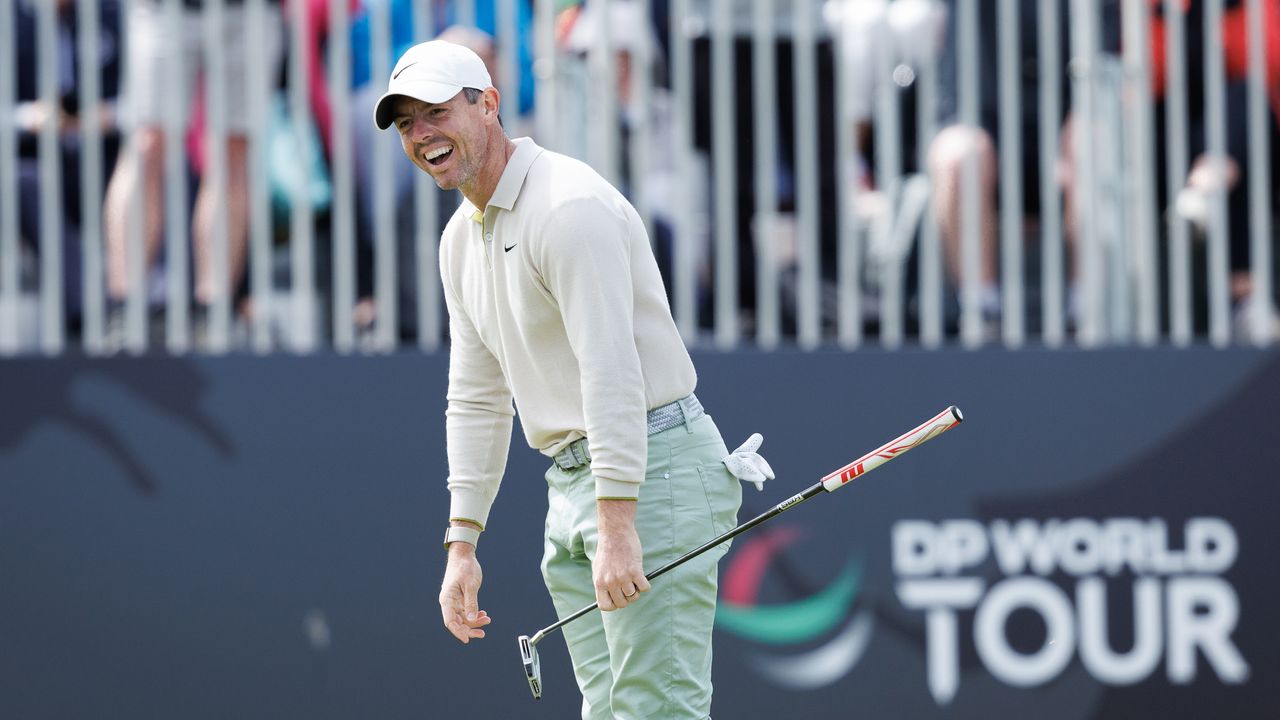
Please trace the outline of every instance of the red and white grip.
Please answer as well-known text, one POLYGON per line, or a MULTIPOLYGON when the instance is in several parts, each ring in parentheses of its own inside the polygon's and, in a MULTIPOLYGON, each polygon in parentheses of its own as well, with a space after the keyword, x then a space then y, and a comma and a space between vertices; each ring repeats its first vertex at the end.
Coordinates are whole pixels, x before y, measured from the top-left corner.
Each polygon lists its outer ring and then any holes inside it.
POLYGON ((824 477, 820 482, 826 491, 832 492, 844 486, 853 480, 950 429, 962 421, 963 417, 959 409, 953 405, 914 429, 824 477))

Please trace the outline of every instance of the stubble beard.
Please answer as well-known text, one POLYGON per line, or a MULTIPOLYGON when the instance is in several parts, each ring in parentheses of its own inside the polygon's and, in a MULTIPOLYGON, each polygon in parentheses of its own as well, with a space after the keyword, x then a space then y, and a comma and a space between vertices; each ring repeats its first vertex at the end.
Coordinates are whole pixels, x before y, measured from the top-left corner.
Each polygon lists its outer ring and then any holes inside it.
MULTIPOLYGON (((452 181, 446 178, 432 174, 433 179, 441 190, 462 190, 465 195, 466 190, 475 179, 477 174, 476 164, 469 158, 461 158, 457 159, 458 167, 454 175, 456 179, 452 181)), ((458 152, 456 144, 454 152, 458 152)))

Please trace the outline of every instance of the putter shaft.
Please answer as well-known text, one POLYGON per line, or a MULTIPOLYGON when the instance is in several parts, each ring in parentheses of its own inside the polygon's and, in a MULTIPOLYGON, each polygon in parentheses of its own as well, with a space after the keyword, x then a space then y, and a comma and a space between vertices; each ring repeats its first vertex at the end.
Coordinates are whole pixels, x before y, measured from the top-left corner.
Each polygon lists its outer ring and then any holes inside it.
MULTIPOLYGON (((645 578, 651 581, 686 562, 791 508, 825 490, 820 481, 803 492, 787 499, 749 521, 738 526, 705 543, 674 560, 646 574, 645 578)), ((550 625, 534 634, 529 641, 531 645, 536 644, 547 635, 591 612, 599 607, 598 603, 592 603, 550 625)))
MULTIPOLYGON (((822 480, 798 494, 790 497, 761 514, 692 550, 678 558, 646 574, 646 578, 651 581, 672 569, 794 507, 823 491, 833 492, 866 473, 952 428, 964 419, 958 407, 952 405, 912 430, 877 448, 826 476, 822 480)), ((537 632, 529 640, 530 645, 535 645, 550 633, 598 608, 598 603, 592 603, 537 632)))

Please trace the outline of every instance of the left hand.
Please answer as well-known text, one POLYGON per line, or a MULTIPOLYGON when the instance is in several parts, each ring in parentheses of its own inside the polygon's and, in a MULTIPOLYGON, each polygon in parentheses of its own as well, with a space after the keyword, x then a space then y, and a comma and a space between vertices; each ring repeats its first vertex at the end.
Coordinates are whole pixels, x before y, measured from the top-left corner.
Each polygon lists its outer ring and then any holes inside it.
POLYGON ((597 603, 602 611, 607 612, 626 607, 637 599, 638 595, 649 590, 650 586, 643 569, 643 551, 634 522, 637 501, 629 500, 597 500, 598 539, 596 553, 592 563, 593 579, 597 603))
POLYGON ((487 612, 478 608, 478 594, 483 578, 481 567, 476 557, 475 546, 465 542, 456 542, 449 545, 447 565, 439 596, 443 622, 449 632, 463 644, 468 644, 470 640, 484 638, 486 633, 483 628, 491 622, 487 612))
POLYGON ((764 480, 776 478, 774 472, 767 461, 756 452, 763 442, 762 434, 754 433, 745 442, 729 455, 721 460, 732 475, 742 481, 754 484, 758 491, 763 491, 764 480))

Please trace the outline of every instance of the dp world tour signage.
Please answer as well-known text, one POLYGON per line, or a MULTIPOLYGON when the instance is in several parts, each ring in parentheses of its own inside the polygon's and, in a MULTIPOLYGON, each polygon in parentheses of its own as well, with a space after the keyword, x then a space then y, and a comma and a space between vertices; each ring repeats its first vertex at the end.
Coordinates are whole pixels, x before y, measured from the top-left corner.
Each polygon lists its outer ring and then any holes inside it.
MULTIPOLYGON (((765 717, 802 709, 812 717, 1036 717, 1051 709, 1053 718, 1213 717, 1280 718, 1280 575, 1272 548, 1280 547, 1280 444, 1275 441, 1274 403, 1280 396, 1280 362, 1273 356, 1234 370, 1214 364, 1221 356, 1136 354, 1039 357, 1024 369, 1025 356, 953 358, 940 380, 911 357, 897 356, 859 368, 873 381, 817 407, 796 444, 804 449, 836 447, 872 432, 881 413, 937 401, 940 388, 961 390, 943 399, 965 408, 967 422, 944 442, 923 448, 825 504, 799 509, 777 525, 737 539, 722 565, 718 628, 716 716, 765 717)), ((779 439, 764 428, 766 452, 779 439)))
POLYGON ((1213 517, 1194 517, 1177 530, 1183 547, 1173 547, 1169 524, 1162 518, 1082 518, 979 522, 965 518, 940 521, 901 520, 892 527, 892 548, 897 597, 904 607, 924 613, 929 692, 940 706, 950 703, 959 689, 958 634, 969 633, 981 664, 994 677, 1011 686, 1033 688, 1055 680, 1075 657, 1092 678, 1109 685, 1133 685, 1161 671, 1170 684, 1187 685, 1206 670, 1221 683, 1238 684, 1248 680, 1249 664, 1232 638, 1241 610, 1236 588, 1222 575, 1235 563, 1239 549, 1237 534, 1228 521, 1213 517), (1042 642, 1030 651, 1014 648, 1006 632, 1012 613, 1021 610, 1033 612, 1046 629, 1042 642), (1133 640, 1125 650, 1114 646, 1109 630, 1119 625, 1131 626, 1133 640), (999 573, 995 580, 970 574, 992 559, 999 573), (973 610, 971 623, 959 621, 961 610, 973 610), (1118 606, 1123 617, 1111 615, 1118 606))

